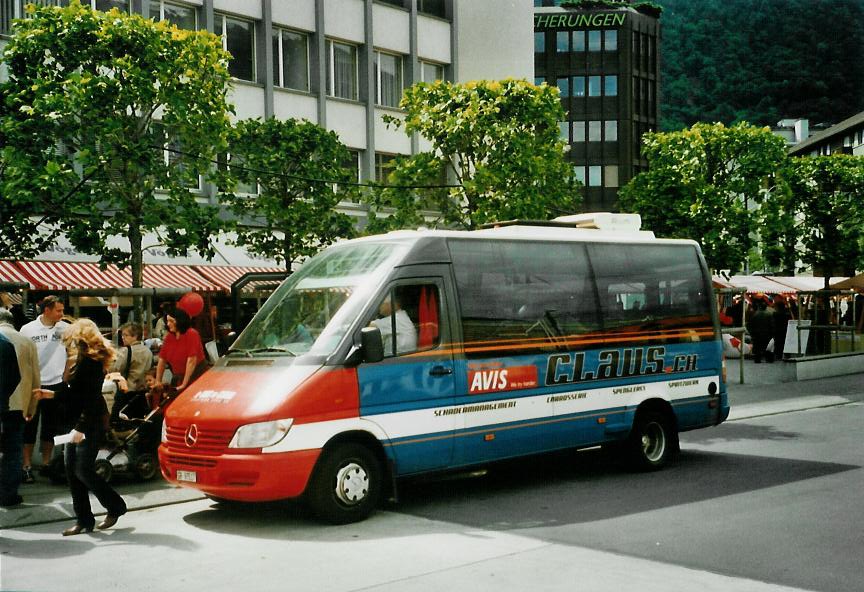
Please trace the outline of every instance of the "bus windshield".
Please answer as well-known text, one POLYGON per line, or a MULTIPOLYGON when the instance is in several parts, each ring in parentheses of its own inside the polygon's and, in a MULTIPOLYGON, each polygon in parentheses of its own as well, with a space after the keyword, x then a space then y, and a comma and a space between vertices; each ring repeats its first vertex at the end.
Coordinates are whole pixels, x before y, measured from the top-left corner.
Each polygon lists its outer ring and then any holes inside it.
POLYGON ((268 300, 232 346, 229 353, 298 355, 307 354, 328 355, 334 351, 375 290, 398 259, 409 249, 407 244, 393 241, 384 243, 362 243, 331 247, 312 258, 286 280, 268 300))

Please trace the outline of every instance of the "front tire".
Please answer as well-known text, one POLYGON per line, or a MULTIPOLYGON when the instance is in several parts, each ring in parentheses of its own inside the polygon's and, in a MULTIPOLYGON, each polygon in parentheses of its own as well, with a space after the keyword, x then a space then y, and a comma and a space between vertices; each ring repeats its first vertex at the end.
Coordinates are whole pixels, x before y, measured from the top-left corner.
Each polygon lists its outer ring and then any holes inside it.
POLYGON ((376 455, 366 447, 358 444, 349 443, 337 445, 324 453, 312 477, 307 494, 307 501, 313 513, 321 519, 334 524, 345 524, 360 521, 368 517, 378 505, 383 485, 383 471, 381 463, 376 455))
POLYGON ((656 471, 667 465, 677 448, 677 435, 672 427, 672 423, 666 415, 658 412, 638 413, 626 445, 628 463, 632 469, 638 471, 656 471))

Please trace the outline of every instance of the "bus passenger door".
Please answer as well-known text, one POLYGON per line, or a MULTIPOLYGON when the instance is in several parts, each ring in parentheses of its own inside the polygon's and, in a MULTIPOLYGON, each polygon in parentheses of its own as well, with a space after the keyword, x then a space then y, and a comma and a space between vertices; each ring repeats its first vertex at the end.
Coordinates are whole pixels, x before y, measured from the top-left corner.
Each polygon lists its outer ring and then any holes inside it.
POLYGON ((454 400, 454 365, 450 324, 447 310, 449 305, 446 275, 395 280, 380 295, 375 309, 365 324, 377 326, 382 332, 385 356, 381 362, 361 364, 358 370, 361 416, 380 425, 390 438, 384 443, 395 459, 397 476, 447 467, 451 463, 456 415, 451 411, 454 400))

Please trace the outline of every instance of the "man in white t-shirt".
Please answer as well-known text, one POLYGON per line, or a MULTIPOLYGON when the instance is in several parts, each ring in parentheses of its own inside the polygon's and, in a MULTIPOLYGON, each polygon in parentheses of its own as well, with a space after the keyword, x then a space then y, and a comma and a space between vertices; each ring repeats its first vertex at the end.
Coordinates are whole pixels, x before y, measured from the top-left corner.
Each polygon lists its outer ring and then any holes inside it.
POLYGON ((374 320, 370 323, 380 330, 384 347, 385 356, 392 355, 393 351, 393 320, 395 317, 396 341, 396 351, 397 355, 417 350, 417 331, 409 316, 401 307, 398 297, 393 302, 389 294, 382 302, 379 308, 380 318, 374 320))
MULTIPOLYGON (((56 391, 62 387, 67 355, 62 339, 63 332, 69 324, 61 320, 64 314, 64 303, 56 296, 47 296, 39 304, 41 314, 33 321, 24 325, 20 331, 21 335, 31 339, 36 346, 39 360, 42 389, 56 391)), ((40 418, 42 425, 40 434, 42 465, 44 471, 50 464, 54 446, 53 437, 66 432, 61 409, 53 399, 43 399, 38 402, 37 412, 25 426, 23 454, 23 483, 34 483, 31 465, 40 418)))

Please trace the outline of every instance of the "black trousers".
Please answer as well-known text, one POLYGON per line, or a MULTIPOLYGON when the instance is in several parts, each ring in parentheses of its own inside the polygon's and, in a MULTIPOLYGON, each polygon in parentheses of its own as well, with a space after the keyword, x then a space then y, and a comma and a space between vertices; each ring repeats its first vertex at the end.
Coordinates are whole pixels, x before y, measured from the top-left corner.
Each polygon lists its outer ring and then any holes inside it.
POLYGON ((126 504, 120 495, 95 472, 95 462, 101 444, 104 439, 104 432, 87 433, 86 438, 79 444, 65 444, 65 469, 72 497, 74 510, 77 524, 86 528, 94 527, 95 519, 90 503, 89 492, 93 493, 101 505, 107 510, 108 514, 119 516, 126 513, 126 504))

